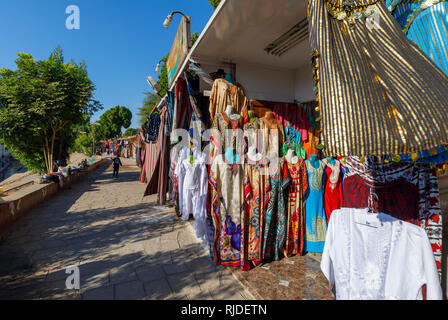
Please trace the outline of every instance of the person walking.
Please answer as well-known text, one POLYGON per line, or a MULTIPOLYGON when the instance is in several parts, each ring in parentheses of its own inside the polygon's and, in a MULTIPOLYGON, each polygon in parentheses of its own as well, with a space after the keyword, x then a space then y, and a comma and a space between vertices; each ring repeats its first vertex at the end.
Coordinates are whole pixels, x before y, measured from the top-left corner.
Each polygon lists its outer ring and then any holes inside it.
POLYGON ((117 153, 115 158, 113 160, 113 176, 114 176, 118 177, 119 169, 120 166, 122 166, 122 163, 119 157, 118 158, 118 153, 117 153))

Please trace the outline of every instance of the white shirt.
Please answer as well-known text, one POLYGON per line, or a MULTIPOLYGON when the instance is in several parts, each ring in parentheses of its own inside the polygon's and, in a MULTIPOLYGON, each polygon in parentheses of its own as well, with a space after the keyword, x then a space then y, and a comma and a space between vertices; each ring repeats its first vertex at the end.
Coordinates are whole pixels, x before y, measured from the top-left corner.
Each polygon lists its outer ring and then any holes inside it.
POLYGON ((208 233, 206 205, 208 186, 208 176, 206 164, 206 158, 205 154, 195 149, 193 150, 194 162, 192 165, 190 162, 190 149, 184 149, 179 152, 177 167, 176 165, 175 173, 179 180, 178 188, 179 196, 179 205, 181 216, 183 220, 188 220, 191 213, 195 220, 195 229, 197 237, 205 240, 208 233))
POLYGON ((321 262, 321 268, 331 285, 335 283, 336 299, 351 300, 369 299, 378 300, 388 299, 411 300, 422 300, 422 285, 427 284, 427 300, 442 300, 442 291, 433 253, 425 231, 417 226, 394 218, 384 213, 377 214, 367 213, 367 209, 355 209, 343 208, 333 211, 329 222, 324 249, 321 262))

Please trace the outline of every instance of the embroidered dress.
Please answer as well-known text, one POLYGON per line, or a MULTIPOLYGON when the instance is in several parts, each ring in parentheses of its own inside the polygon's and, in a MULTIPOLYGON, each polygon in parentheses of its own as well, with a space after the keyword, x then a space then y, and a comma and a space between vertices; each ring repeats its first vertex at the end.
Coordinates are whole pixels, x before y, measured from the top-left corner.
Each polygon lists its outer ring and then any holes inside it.
POLYGON ((212 90, 210 98, 210 104, 209 109, 212 122, 213 122, 216 115, 225 111, 228 105, 232 105, 233 109, 246 121, 247 119, 247 112, 248 100, 242 87, 238 85, 233 85, 223 79, 216 79, 213 84, 212 90))
POLYGON ((266 181, 269 176, 265 162, 265 158, 258 161, 253 161, 246 155, 245 173, 244 194, 246 204, 246 208, 244 226, 246 233, 243 242, 246 247, 247 253, 247 258, 255 266, 261 263, 262 237, 265 214, 266 186, 267 181, 266 181))
POLYGON ((247 122, 244 126, 244 135, 247 139, 247 149, 250 147, 256 147, 259 151, 261 146, 259 139, 260 128, 260 124, 261 120, 260 119, 256 119, 252 122, 247 122))
POLYGON ((441 265, 442 253, 442 217, 440 205, 438 182, 436 174, 431 170, 429 165, 422 165, 386 163, 381 163, 372 156, 367 156, 365 162, 361 163, 358 157, 346 157, 345 172, 343 186, 343 206, 353 208, 367 208, 367 200, 371 189, 379 196, 379 202, 375 201, 375 209, 379 212, 384 212, 398 219, 418 225, 425 229, 433 249, 437 267, 440 275, 442 271, 441 265))
POLYGON ((307 172, 305 162, 303 159, 299 158, 296 164, 287 163, 287 167, 290 181, 288 196, 288 218, 287 227, 286 250, 286 255, 293 255, 297 254, 299 255, 303 254, 305 236, 305 195, 308 188, 308 183, 307 172))
POLYGON ((314 168, 310 160, 306 160, 305 162, 307 170, 309 187, 306 196, 305 205, 306 203, 306 217, 305 222, 306 226, 305 239, 304 252, 310 252, 321 253, 324 247, 327 225, 323 202, 324 180, 325 162, 318 160, 319 168, 314 168))
POLYGON ((281 252, 284 248, 286 240, 288 222, 287 201, 285 193, 291 181, 286 162, 284 158, 280 158, 277 165, 273 167, 273 172, 270 172, 266 190, 267 194, 266 216, 263 237, 263 241, 262 258, 268 260, 279 260, 281 252))
POLYGON ((423 299, 422 286, 426 284, 427 290, 427 299, 442 299, 442 292, 436 266, 428 238, 423 229, 385 214, 368 214, 366 209, 356 209, 342 208, 333 212, 329 223, 324 250, 321 261, 321 269, 331 285, 335 284, 336 294, 336 299, 349 300, 419 300, 423 299))
POLYGON ((329 221, 332 211, 338 209, 342 208, 342 182, 341 165, 337 159, 335 166, 327 162, 326 175, 326 181, 324 195, 324 207, 326 215, 327 221, 329 221))
POLYGON ((263 118, 260 118, 260 129, 259 133, 260 141, 260 145, 259 152, 268 156, 272 161, 272 158, 279 158, 280 156, 279 152, 281 146, 284 141, 284 130, 279 120, 273 119, 271 123, 263 118))
POLYGON ((212 191, 212 212, 215 231, 214 242, 214 253, 216 262, 223 265, 236 267, 241 265, 241 234, 244 233, 244 225, 242 225, 244 212, 244 194, 243 189, 244 167, 240 165, 229 165, 223 156, 216 156, 210 169, 210 180, 212 191))
MULTIPOLYGON (((231 120, 225 112, 220 112, 222 113, 217 114, 213 122, 213 128, 215 131, 212 136, 212 142, 213 142, 211 154, 211 158, 214 159, 215 156, 221 153, 224 153, 227 149, 232 148, 237 150, 238 157, 242 157, 243 153, 243 142, 244 134, 242 130, 243 128, 243 118, 241 117, 236 120, 231 120)), ((243 158, 238 158, 236 162, 242 163, 243 158)))

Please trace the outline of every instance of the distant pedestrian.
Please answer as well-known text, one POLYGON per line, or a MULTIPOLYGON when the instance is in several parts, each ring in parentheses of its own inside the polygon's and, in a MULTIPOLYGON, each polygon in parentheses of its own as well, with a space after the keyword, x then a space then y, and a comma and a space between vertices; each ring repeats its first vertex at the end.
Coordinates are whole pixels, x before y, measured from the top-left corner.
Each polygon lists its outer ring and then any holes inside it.
POLYGON ((118 153, 117 153, 115 158, 113 160, 113 176, 119 177, 118 176, 119 170, 120 165, 121 167, 122 165, 120 158, 118 157, 118 153))

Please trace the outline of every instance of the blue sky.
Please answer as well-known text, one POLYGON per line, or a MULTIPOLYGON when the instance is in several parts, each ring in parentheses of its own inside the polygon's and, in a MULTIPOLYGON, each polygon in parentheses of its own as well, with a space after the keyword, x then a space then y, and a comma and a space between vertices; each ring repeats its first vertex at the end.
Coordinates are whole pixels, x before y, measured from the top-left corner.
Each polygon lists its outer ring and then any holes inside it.
POLYGON ((191 31, 200 33, 213 13, 213 9, 207 0, 108 0, 16 0, 14 1, 0 1, 0 67, 15 69, 15 55, 19 52, 31 53, 35 59, 46 59, 58 45, 62 46, 66 61, 73 59, 77 62, 86 61, 90 77, 96 85, 95 98, 103 104, 104 109, 93 116, 93 120, 97 120, 104 111, 117 105, 127 106, 133 113, 132 127, 136 128, 138 122, 137 111, 144 97, 143 92, 152 90, 145 80, 148 75, 157 78, 155 68, 158 61, 170 51, 181 17, 176 14, 169 29, 163 28, 162 24, 167 15, 174 10, 179 10, 192 17, 191 31), (77 5, 80 10, 80 30, 68 30, 64 24, 68 16, 65 12, 68 5, 77 5))

